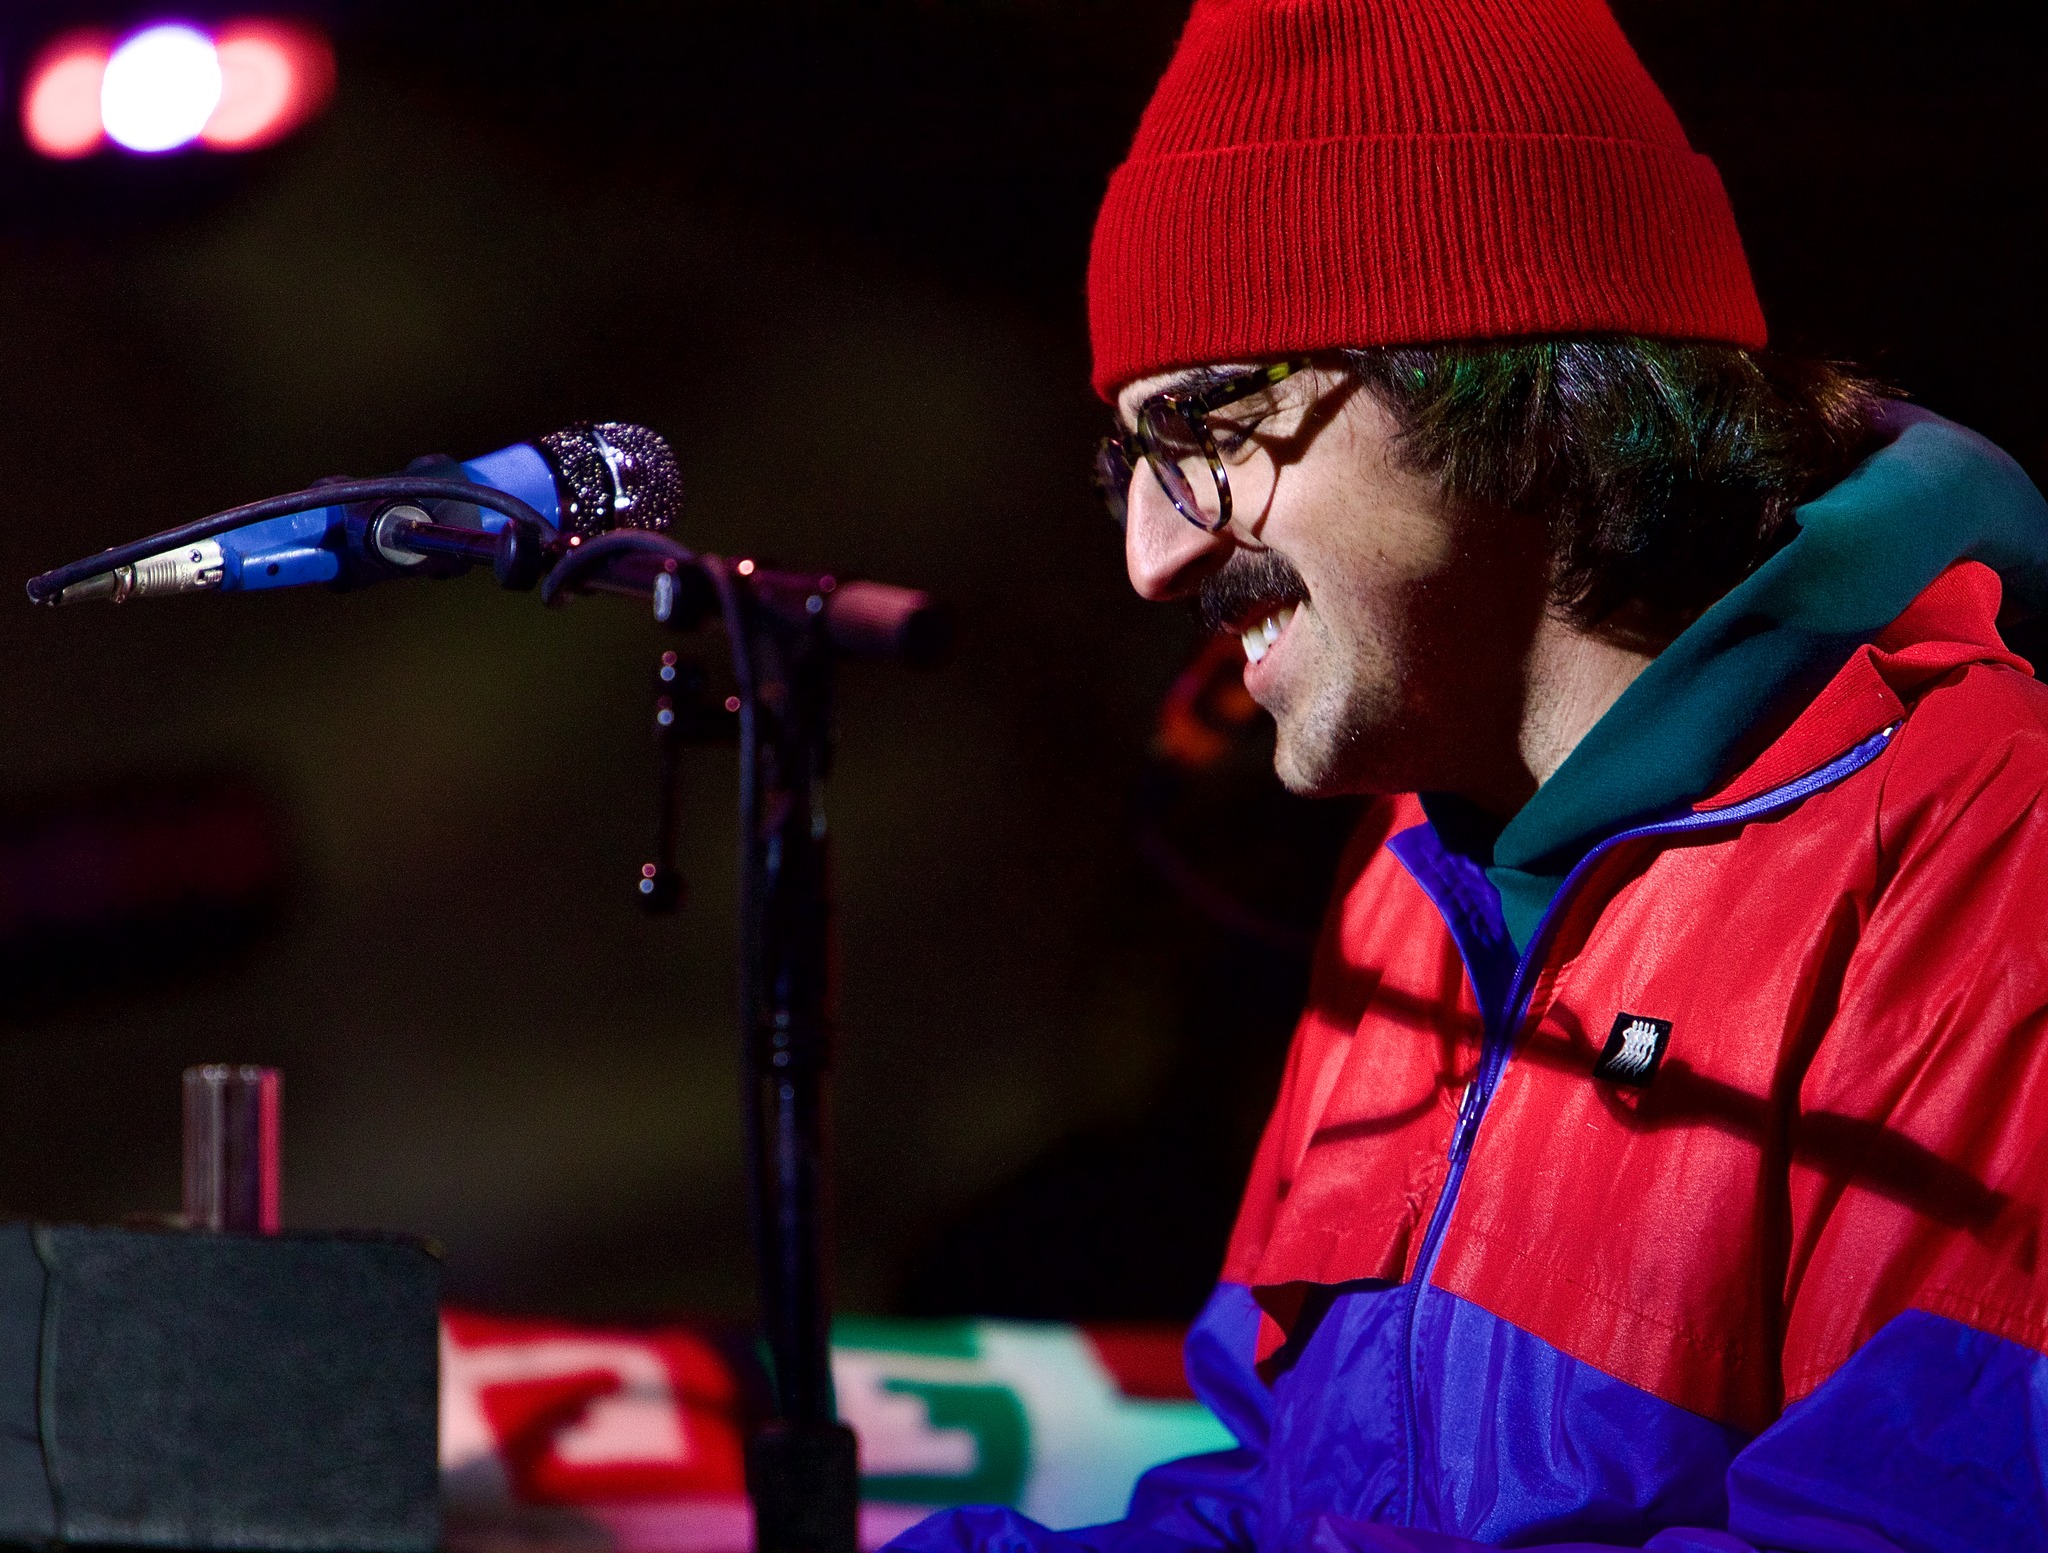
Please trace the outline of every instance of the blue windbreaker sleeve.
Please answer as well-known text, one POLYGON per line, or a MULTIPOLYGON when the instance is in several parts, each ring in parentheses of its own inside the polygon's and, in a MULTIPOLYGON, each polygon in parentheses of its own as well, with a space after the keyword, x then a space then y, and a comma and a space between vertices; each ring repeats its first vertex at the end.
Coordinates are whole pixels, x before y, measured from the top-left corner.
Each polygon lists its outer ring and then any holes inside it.
POLYGON ((2048 1356, 1949 1318, 1910 1309, 1886 1324, 1816 1391, 1792 1406, 1732 1462, 1728 1475, 1731 1531, 1759 1546, 1803 1553, 1852 1553, 1899 1548, 1911 1553, 1968 1553, 1988 1549, 2048 1549, 2048 1356))
MULTIPOLYGON (((1726 1523, 1721 1527, 1675 1526, 1658 1531, 1641 1545, 1652 1553, 1985 1553, 1989 1549, 2048 1551, 2048 1355, 1946 1317, 1910 1309, 1886 1324, 1831 1377, 1743 1447, 1726 1468, 1726 1523)), ((1261 1538, 1262 1553, 1478 1553, 1488 1545, 1429 1530, 1398 1528, 1321 1513, 1261 1538)), ((1593 1553, 1612 1544, 1571 1539, 1572 1515, 1546 1541, 1536 1524, 1507 1540, 1525 1553, 1593 1553)))

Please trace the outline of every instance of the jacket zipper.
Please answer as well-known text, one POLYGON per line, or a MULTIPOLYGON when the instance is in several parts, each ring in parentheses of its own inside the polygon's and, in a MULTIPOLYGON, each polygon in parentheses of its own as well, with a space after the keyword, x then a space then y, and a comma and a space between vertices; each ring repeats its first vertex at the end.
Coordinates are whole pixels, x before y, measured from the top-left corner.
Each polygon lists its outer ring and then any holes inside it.
POLYGON ((1702 812, 1692 810, 1617 833, 1596 844, 1571 869, 1543 913, 1516 970, 1498 1020, 1483 1031, 1480 1064, 1461 1101, 1448 1151, 1448 1169, 1417 1257, 1404 1323, 1403 1362, 1408 1462, 1404 1521, 1414 1526, 1420 1475, 1420 1400, 1417 1343, 1421 1297, 1432 1276, 1478 1130, 1508 1060, 1556 926, 1573 893, 1600 859, 1622 844, 1646 838, 1679 835, 1749 822, 1790 806, 1856 772, 1882 752, 1899 726, 1896 721, 1811 773, 1740 804, 1702 812))

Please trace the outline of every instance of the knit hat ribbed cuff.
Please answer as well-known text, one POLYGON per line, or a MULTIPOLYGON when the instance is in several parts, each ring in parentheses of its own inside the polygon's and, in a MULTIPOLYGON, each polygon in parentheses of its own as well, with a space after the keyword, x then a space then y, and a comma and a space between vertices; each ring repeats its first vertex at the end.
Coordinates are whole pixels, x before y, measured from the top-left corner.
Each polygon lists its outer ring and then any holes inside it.
POLYGON ((1129 161, 1113 177, 1095 232, 1088 284, 1096 392, 1109 399, 1120 385, 1161 370, 1345 347, 1584 332, 1620 332, 1763 347, 1767 332, 1725 193, 1710 161, 1686 149, 1636 142, 1559 135, 1388 136, 1263 143, 1129 161))

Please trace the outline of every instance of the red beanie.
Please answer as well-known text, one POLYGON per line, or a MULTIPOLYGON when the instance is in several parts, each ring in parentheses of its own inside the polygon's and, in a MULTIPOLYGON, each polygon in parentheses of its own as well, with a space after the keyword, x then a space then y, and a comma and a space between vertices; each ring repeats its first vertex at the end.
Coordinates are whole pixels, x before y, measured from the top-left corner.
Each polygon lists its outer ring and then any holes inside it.
POLYGON ((1129 159, 1114 173, 1094 234, 1088 289, 1096 390, 1107 398, 1127 382, 1166 368, 1267 359, 1321 349, 1557 333, 1618 332, 1762 347, 1767 332, 1726 196, 1712 163, 1689 148, 1679 124, 1601 0, 1197 0, 1175 55, 1142 120, 1129 159))

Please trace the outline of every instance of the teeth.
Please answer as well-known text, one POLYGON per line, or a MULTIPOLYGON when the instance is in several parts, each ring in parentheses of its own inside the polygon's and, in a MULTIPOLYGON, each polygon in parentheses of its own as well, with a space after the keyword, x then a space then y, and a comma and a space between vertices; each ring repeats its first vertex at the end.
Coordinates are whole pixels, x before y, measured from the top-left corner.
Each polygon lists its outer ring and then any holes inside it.
POLYGON ((1286 606, 1241 633, 1241 638, 1248 662, 1254 664, 1258 663, 1282 633, 1294 614, 1294 606, 1286 606))

